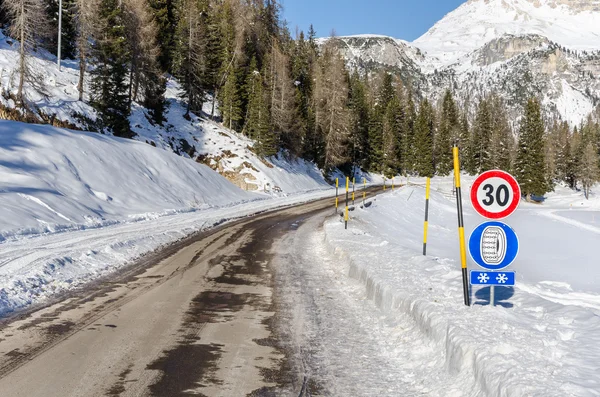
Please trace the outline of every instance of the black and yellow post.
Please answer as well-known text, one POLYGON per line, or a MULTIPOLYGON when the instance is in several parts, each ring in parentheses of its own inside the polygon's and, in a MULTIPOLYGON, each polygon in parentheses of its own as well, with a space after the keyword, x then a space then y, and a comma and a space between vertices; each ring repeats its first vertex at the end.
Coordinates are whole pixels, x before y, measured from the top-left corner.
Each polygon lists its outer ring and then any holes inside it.
POLYGON ((339 179, 340 178, 336 178, 336 189, 335 204, 335 208, 334 210, 337 215, 338 209, 339 200, 338 197, 339 179))
POLYGON ((352 182, 352 201, 353 207, 355 204, 355 177, 353 177, 352 182))
POLYGON ((366 178, 363 178, 363 208, 364 208, 366 200, 366 178))
POLYGON ((424 231, 423 251, 423 255, 426 255, 427 240, 428 230, 428 213, 429 209, 430 193, 430 178, 428 177, 426 181, 426 197, 425 210, 424 231))
POLYGON ((383 189, 385 192, 386 188, 386 179, 384 175, 383 180, 383 189))
POLYGON ((464 301, 465 305, 470 306, 469 284, 467 266, 466 250, 465 239, 464 224, 460 178, 460 172, 459 149, 455 143, 453 148, 454 166, 454 177, 455 181, 457 205, 458 219, 459 238, 461 262, 463 282, 463 287, 464 301))
POLYGON ((346 199, 345 214, 344 218, 345 222, 345 229, 347 229, 349 217, 349 177, 346 177, 346 199))

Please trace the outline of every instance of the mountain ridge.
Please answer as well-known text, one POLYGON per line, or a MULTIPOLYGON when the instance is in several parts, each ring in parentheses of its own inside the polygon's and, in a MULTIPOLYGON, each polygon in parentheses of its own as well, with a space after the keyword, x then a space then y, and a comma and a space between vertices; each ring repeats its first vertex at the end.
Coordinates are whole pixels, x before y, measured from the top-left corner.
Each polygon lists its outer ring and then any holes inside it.
POLYGON ((533 95, 540 98, 548 118, 559 117, 573 125, 579 124, 600 102, 600 81, 595 77, 600 75, 600 1, 593 0, 570 2, 563 0, 469 0, 437 22, 428 32, 413 42, 380 35, 358 35, 338 37, 340 50, 351 70, 357 70, 361 73, 377 73, 384 71, 397 75, 405 84, 409 84, 423 96, 437 101, 446 89, 452 89, 462 103, 472 102, 493 92, 499 94, 507 103, 511 117, 516 122, 527 99, 533 95), (574 35, 565 34, 567 28, 582 28, 574 35), (577 45, 572 45, 579 37, 586 37, 577 45), (587 25, 595 25, 593 29, 585 30, 587 25))

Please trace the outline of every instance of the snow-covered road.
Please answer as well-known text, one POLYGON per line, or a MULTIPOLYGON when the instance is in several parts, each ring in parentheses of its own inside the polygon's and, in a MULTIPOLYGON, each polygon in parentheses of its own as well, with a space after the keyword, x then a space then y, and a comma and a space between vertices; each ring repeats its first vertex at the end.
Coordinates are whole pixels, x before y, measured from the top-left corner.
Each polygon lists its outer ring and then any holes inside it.
MULTIPOLYGON (((569 205, 543 205, 525 204, 506 221, 520 236, 521 250, 512 269, 518 272, 516 288, 496 288, 497 307, 489 306, 489 288, 472 288, 474 306, 468 308, 463 305, 456 218, 456 203, 446 195, 434 192, 431 199, 428 257, 423 257, 421 251, 423 224, 424 192, 421 187, 405 187, 390 195, 379 197, 371 208, 357 212, 349 230, 345 232, 342 225, 333 221, 325 224, 326 245, 349 267, 342 271, 361 283, 363 293, 388 315, 400 318, 408 315, 420 331, 423 338, 431 342, 438 353, 436 362, 429 362, 434 367, 442 367, 463 381, 462 396, 600 396, 600 292, 597 282, 600 277, 600 269, 597 265, 598 228, 593 225, 596 210, 574 209, 569 205)), ((483 220, 465 203, 465 220, 467 235, 483 220)), ((469 268, 477 269, 469 258, 469 268)))
MULTIPOLYGON (((326 213, 308 220, 300 226, 297 232, 288 234, 274 246, 277 291, 276 295, 281 308, 278 329, 285 348, 292 353, 295 371, 306 376, 308 395, 321 396, 407 396, 438 396, 443 397, 462 396, 463 379, 448 372, 440 359, 443 355, 432 341, 425 337, 413 319, 409 315, 400 312, 388 313, 381 311, 367 296, 362 285, 348 276, 348 264, 328 249, 322 225, 326 213)), ((345 232, 342 228, 335 229, 340 235, 345 232)))
POLYGON ((168 245, 193 233, 204 230, 226 221, 277 208, 331 196, 336 192, 329 189, 281 198, 254 201, 239 205, 180 213, 156 215, 103 227, 26 237, 2 242, 0 246, 0 316, 35 303, 40 303, 55 295, 75 288, 97 278, 115 271, 136 260, 142 255, 168 245))

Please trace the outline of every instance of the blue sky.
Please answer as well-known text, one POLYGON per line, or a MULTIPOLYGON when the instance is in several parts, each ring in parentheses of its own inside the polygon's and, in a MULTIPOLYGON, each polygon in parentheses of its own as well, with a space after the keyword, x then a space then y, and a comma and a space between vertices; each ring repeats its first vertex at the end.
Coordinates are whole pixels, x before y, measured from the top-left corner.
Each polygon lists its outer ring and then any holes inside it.
POLYGON ((367 34, 380 34, 411 41, 419 37, 424 33, 447 13, 455 9, 466 0, 279 0, 284 8, 284 15, 293 36, 296 26, 301 30, 307 31, 310 24, 313 24, 319 37, 329 36, 333 28, 338 35, 367 34))

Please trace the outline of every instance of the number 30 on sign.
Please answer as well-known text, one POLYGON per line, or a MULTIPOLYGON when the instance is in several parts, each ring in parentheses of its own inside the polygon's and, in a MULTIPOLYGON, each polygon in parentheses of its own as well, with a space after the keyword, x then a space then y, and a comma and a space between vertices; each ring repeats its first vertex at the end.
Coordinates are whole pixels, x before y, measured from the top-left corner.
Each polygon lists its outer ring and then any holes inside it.
POLYGON ((479 214, 486 218, 496 220, 506 218, 516 210, 519 205, 521 197, 521 193, 520 188, 515 178, 511 175, 503 171, 497 170, 492 170, 479 175, 475 181, 471 189, 471 201, 474 208, 479 214))

